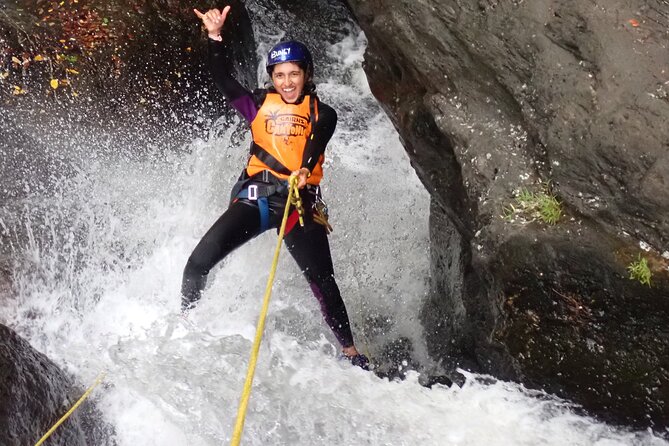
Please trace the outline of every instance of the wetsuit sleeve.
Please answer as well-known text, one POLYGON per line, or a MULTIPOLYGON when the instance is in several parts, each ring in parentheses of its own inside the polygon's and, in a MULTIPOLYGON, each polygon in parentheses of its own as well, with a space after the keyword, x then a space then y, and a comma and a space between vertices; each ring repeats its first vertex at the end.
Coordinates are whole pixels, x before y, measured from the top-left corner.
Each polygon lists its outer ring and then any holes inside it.
POLYGON ((257 96, 252 93, 245 88, 233 77, 228 68, 228 63, 224 54, 224 43, 210 39, 208 40, 210 69, 215 83, 218 89, 226 98, 229 102, 244 118, 247 122, 252 122, 256 115, 259 109, 258 103, 256 102, 257 96))
POLYGON ((335 130, 337 122, 337 116, 336 112, 333 108, 319 101, 318 106, 318 119, 313 128, 311 135, 304 152, 303 159, 301 167, 307 167, 311 172, 316 165, 320 157, 325 151, 326 146, 330 140, 335 130))

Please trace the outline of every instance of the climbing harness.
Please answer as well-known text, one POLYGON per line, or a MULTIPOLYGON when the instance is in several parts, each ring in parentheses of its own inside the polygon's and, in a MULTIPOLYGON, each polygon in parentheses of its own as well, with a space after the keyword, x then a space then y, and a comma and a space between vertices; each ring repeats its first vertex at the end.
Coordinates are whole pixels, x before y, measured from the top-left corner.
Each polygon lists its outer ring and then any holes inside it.
POLYGON ((268 280, 262 307, 259 318, 253 346, 251 352, 248 369, 241 397, 231 442, 231 446, 238 446, 240 443, 249 399, 253 381, 258 355, 271 295, 272 287, 278 263, 280 250, 284 236, 290 208, 293 206, 298 210, 300 223, 303 227, 302 211, 303 212, 300 195, 297 186, 298 178, 294 176, 289 178, 289 191, 282 221, 279 232, 277 245, 275 251, 273 261, 268 280))
MULTIPOLYGON (((257 203, 260 215, 260 233, 269 230, 270 208, 269 198, 274 195, 283 196, 288 196, 288 181, 278 179, 269 170, 265 170, 249 178, 244 171, 233 188, 231 195, 231 202, 240 199, 245 199, 257 203)), ((313 221, 324 226, 328 234, 332 231, 332 227, 328 222, 328 211, 327 206, 323 200, 320 191, 320 187, 307 184, 304 190, 307 195, 307 202, 313 202, 311 208, 313 221)), ((295 211, 289 215, 286 228, 285 234, 289 234, 300 217, 304 217, 304 211, 302 200, 294 203, 295 211)))
POLYGON ((265 170, 249 178, 244 171, 238 181, 233 187, 231 197, 233 202, 238 199, 245 199, 256 202, 260 213, 260 233, 269 229, 270 217, 270 212, 269 197, 275 194, 285 197, 288 193, 288 182, 277 178, 268 171, 265 170))
POLYGON ((103 371, 98 377, 94 383, 94 384, 90 386, 82 396, 64 416, 48 431, 34 446, 39 446, 43 444, 53 433, 78 407, 85 399, 87 399, 96 386, 100 384, 104 379, 106 375, 103 371))

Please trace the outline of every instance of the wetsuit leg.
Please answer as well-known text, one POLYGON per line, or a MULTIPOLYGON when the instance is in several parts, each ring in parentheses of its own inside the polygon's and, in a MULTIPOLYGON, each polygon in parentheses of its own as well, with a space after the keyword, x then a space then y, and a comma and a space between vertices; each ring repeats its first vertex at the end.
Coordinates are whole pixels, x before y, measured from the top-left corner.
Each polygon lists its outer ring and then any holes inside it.
POLYGON ((349 347, 354 344, 346 308, 335 280, 332 260, 327 235, 324 227, 318 224, 313 223, 304 228, 296 225, 285 239, 287 248, 301 269, 320 305, 324 319, 335 335, 337 339, 344 348, 349 347))
POLYGON ((192 308, 196 301, 200 299, 201 292, 206 284, 207 275, 212 268, 232 251, 257 235, 260 230, 260 220, 258 207, 241 202, 236 202, 231 205, 212 226, 197 245, 188 260, 184 270, 182 284, 182 309, 192 308))

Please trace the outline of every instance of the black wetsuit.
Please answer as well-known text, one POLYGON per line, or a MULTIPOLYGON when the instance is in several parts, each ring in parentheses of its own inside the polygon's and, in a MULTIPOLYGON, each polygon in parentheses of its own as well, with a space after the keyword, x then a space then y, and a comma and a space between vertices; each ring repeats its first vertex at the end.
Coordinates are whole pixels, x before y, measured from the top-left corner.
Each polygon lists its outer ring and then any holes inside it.
MULTIPOLYGON (((296 225, 285 236, 286 246, 302 271, 319 303, 324 318, 343 348, 354 345, 346 309, 335 280, 330 250, 325 227, 312 221, 309 214, 317 189, 311 187, 301 191, 307 216, 304 227, 296 225)), ((182 285, 182 309, 192 308, 200 297, 209 272, 214 266, 235 249, 261 233, 260 213, 257 202, 242 198, 232 202, 229 207, 207 232, 191 254, 185 267, 182 285)), ((266 90, 257 90, 251 93, 235 80, 226 68, 222 43, 209 39, 209 48, 211 68, 216 85, 232 105, 249 123, 253 121, 265 98, 266 90)), ((302 165, 312 171, 330 139, 336 126, 337 114, 332 108, 319 101, 318 106, 318 120, 313 124, 312 137, 305 148, 302 165)), ((285 195, 278 193, 268 197, 270 211, 269 228, 280 227, 286 200, 285 195)), ((262 184, 262 180, 253 178, 252 183, 262 184)))

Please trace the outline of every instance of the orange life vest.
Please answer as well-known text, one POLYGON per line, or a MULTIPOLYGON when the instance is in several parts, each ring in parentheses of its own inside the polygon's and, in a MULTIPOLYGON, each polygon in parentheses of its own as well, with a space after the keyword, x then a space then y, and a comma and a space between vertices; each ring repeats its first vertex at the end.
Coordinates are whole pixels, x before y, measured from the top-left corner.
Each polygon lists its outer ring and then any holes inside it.
MULTIPOLYGON (((312 136, 312 126, 318 118, 317 99, 307 95, 300 104, 286 104, 278 93, 267 93, 264 101, 251 125, 252 136, 255 146, 252 152, 265 151, 285 168, 283 173, 262 161, 263 154, 254 154, 250 157, 246 169, 247 175, 252 176, 264 170, 268 170, 277 177, 283 179, 288 179, 289 173, 302 167, 303 155, 308 141, 312 136)), ((318 185, 323 175, 322 168, 324 157, 322 154, 308 179, 307 184, 318 185)))

